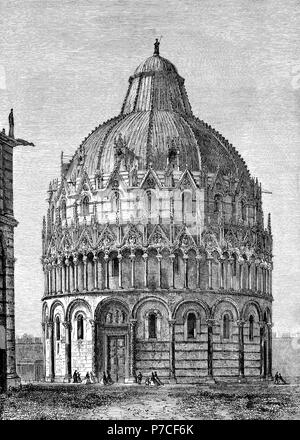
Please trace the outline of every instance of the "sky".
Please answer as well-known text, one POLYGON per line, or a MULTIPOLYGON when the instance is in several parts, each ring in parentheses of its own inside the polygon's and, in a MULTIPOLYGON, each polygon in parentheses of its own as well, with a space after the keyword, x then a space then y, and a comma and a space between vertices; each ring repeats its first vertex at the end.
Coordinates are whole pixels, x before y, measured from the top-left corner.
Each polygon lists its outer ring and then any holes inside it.
POLYGON ((171 0, 63 0, 0 0, 0 128, 6 127, 9 110, 14 107, 16 137, 34 142, 36 147, 17 147, 14 151, 14 210, 19 224, 15 231, 15 274, 16 334, 41 335, 41 298, 43 294, 43 275, 40 261, 42 216, 46 213, 46 200, 49 181, 60 176, 60 154, 72 155, 81 142, 94 127, 119 113, 128 85, 128 78, 142 61, 152 55, 154 38, 162 36, 160 51, 162 56, 173 62, 183 77, 194 114, 215 128, 236 147, 245 160, 252 175, 261 180, 263 189, 272 192, 263 196, 265 216, 271 211, 274 241, 273 306, 274 332, 300 332, 300 196, 300 47, 299 40, 300 18, 300 4, 298 0, 171 0))

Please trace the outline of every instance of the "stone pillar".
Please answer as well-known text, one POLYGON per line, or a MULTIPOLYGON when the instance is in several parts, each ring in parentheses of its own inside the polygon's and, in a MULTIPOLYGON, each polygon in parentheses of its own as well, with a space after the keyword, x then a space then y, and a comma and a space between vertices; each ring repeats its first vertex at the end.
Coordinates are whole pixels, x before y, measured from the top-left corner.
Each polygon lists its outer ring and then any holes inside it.
POLYGON ((259 322, 260 328, 260 375, 262 379, 264 376, 264 345, 265 327, 265 322, 261 321, 259 322))
POLYGON ((220 280, 220 284, 219 284, 221 289, 224 289, 224 260, 225 259, 221 258, 219 260, 219 272, 220 280))
POLYGON ((134 253, 132 251, 129 257, 130 257, 131 262, 131 288, 134 289, 135 287, 135 259, 136 257, 134 253))
POLYGON ((171 261, 171 289, 175 289, 175 266, 174 268, 175 264, 175 255, 173 254, 172 253, 169 257, 171 261))
POLYGON ((93 259, 94 265, 94 269, 93 273, 94 277, 94 285, 93 289, 96 290, 98 290, 98 256, 96 255, 94 255, 93 259))
POLYGON ((87 257, 85 254, 83 257, 83 290, 86 291, 88 290, 88 286, 87 269, 87 257))
POLYGON ((270 322, 267 323, 268 331, 268 361, 267 370, 268 378, 271 379, 272 379, 273 375, 272 374, 272 330, 273 324, 270 322))
POLYGON ((77 292, 78 292, 78 263, 79 265, 78 257, 76 256, 73 257, 74 271, 74 291, 77 292))
POLYGON ((57 271, 57 266, 54 260, 52 263, 53 282, 53 293, 56 294, 57 292, 57 279, 56 275, 57 271))
POLYGON ((72 378, 72 371, 71 346, 71 333, 72 329, 71 322, 67 321, 63 323, 63 324, 65 328, 65 379, 67 382, 71 382, 72 378))
POLYGON ((52 282, 52 267, 51 263, 49 264, 48 265, 48 272, 49 284, 48 282, 49 286, 49 294, 51 295, 53 293, 52 282))
POLYGON ((241 320, 237 321, 237 322, 239 333, 239 376, 242 380, 244 377, 244 326, 245 322, 241 320))
POLYGON ((105 283, 104 287, 105 289, 109 289, 110 288, 109 285, 109 258, 108 254, 105 254, 104 258, 105 264, 105 283))
POLYGON ((62 261, 60 260, 58 260, 58 284, 57 282, 58 286, 58 293, 62 293, 62 261))
POLYGON ((66 268, 66 292, 70 293, 70 263, 69 258, 66 258, 65 262, 66 268))
POLYGON ((55 376, 55 356, 54 337, 54 323, 52 322, 48 322, 48 325, 50 329, 50 341, 49 360, 49 365, 50 381, 53 382, 54 382, 55 376))
POLYGON ((42 326, 43 344, 43 357, 44 361, 43 366, 43 380, 47 379, 46 378, 46 336, 47 326, 47 322, 42 322, 42 326))
POLYGON ((189 258, 187 254, 183 254, 184 266, 184 289, 188 289, 188 258, 189 258))
POLYGON ((244 275, 243 270, 244 266, 244 262, 240 262, 239 265, 239 289, 243 289, 243 281, 244 275))
POLYGON ((47 296, 49 294, 48 283, 48 271, 46 265, 43 266, 44 278, 44 296, 47 296))
POLYGON ((119 262, 119 275, 118 279, 119 289, 123 289, 122 282, 122 256, 119 252, 117 257, 119 262))
POLYGON ((91 318, 90 322, 92 333, 92 372, 95 378, 96 378, 96 324, 95 320, 92 320, 91 318))
POLYGON ((208 257, 207 256, 208 270, 208 288, 211 289, 212 289, 212 258, 208 257))
POLYGON ((161 289, 162 281, 161 277, 162 277, 161 269, 161 265, 162 255, 158 253, 156 256, 157 257, 158 265, 158 288, 161 289))
POLYGON ((232 258, 228 259, 228 270, 229 282, 229 286, 232 291, 233 287, 233 266, 234 260, 235 259, 232 258))
POLYGON ((251 288, 252 279, 251 272, 251 262, 248 262, 248 272, 247 287, 249 291, 251 288))
POLYGON ((174 319, 170 319, 169 322, 169 379, 171 383, 176 383, 175 364, 175 328, 176 320, 174 319))
POLYGON ((135 360, 135 354, 136 346, 135 348, 136 342, 135 338, 136 326, 137 320, 133 319, 130 319, 130 323, 129 344, 129 377, 126 382, 131 383, 135 383, 136 381, 135 360))
POLYGON ((144 264, 144 284, 145 288, 148 288, 148 255, 146 252, 143 254, 144 264))
POLYGON ((208 377, 209 379, 213 379, 213 330, 214 320, 212 319, 207 319, 207 333, 208 337, 207 342, 208 370, 208 377))
POLYGON ((197 278, 196 284, 197 288, 200 288, 201 279, 200 278, 200 265, 201 257, 200 255, 196 255, 196 256, 197 278))

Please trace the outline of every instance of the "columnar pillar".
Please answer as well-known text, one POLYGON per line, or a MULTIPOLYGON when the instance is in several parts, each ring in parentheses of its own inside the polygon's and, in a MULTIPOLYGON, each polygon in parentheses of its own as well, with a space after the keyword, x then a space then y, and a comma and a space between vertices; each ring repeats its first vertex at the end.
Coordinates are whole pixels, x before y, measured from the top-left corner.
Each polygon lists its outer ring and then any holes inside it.
POLYGON ((189 258, 187 254, 184 253, 183 255, 184 267, 184 289, 188 289, 188 258, 189 258))
POLYGON ((224 289, 224 259, 222 258, 220 258, 219 263, 219 272, 220 284, 219 284, 221 289, 224 289))
POLYGON ((51 263, 49 264, 48 265, 48 280, 49 290, 49 294, 51 295, 53 291, 52 286, 52 267, 51 263))
POLYGON ((251 288, 252 281, 251 270, 251 262, 248 262, 248 274, 247 287, 249 291, 251 288))
POLYGON ((175 255, 173 254, 172 253, 169 257, 171 261, 171 289, 175 289, 175 255))
POLYGON ((129 344, 129 375, 128 382, 132 383, 136 382, 135 359, 136 342, 135 338, 136 326, 137 320, 135 319, 130 319, 130 323, 129 344))
POLYGON ((43 267, 44 277, 44 296, 48 295, 48 273, 46 265, 44 263, 43 267))
POLYGON ((48 322, 48 325, 50 329, 50 341, 49 360, 49 369, 50 381, 53 382, 54 382, 55 374, 55 357, 54 337, 54 323, 52 322, 48 322))
POLYGON ((148 288, 148 255, 146 252, 143 254, 144 264, 144 284, 145 288, 148 288))
POLYGON ((106 289, 109 289, 109 258, 108 254, 105 254, 104 258, 105 264, 105 284, 104 288, 106 289))
POLYGON ((268 371, 267 370, 268 378, 271 379, 272 379, 272 328, 273 324, 270 322, 267 323, 268 331, 268 363, 267 367, 268 371))
POLYGON ((93 275, 94 275, 93 279, 94 283, 94 287, 93 285, 94 290, 98 290, 98 256, 96 255, 95 254, 93 258, 94 266, 94 270, 93 275))
POLYGON ((176 382, 175 365, 175 326, 176 320, 174 319, 170 319, 169 322, 169 378, 170 382, 176 382))
POLYGON ((70 263, 69 258, 66 258, 65 262, 66 268, 66 290, 69 294, 70 290, 70 263))
POLYGON ((117 257, 119 262, 119 275, 118 279, 119 289, 123 289, 122 282, 122 256, 119 252, 117 257))
POLYGON ((92 320, 91 318, 90 322, 92 333, 92 372, 95 378, 96 378, 96 324, 95 320, 92 320))
POLYGON ((54 260, 52 263, 53 282, 53 290, 55 295, 57 292, 57 276, 56 278, 57 270, 57 266, 55 262, 54 260))
POLYGON ((87 269, 87 257, 85 254, 83 257, 83 290, 87 291, 88 290, 88 286, 87 269))
POLYGON ((58 287, 58 293, 62 293, 62 261, 60 258, 58 261, 58 283, 57 281, 58 287))
POLYGON ((78 292, 78 262, 79 264, 78 257, 76 256, 73 257, 74 271, 74 291, 77 292, 78 292))
POLYGON ((200 276, 200 266, 201 256, 199 255, 197 255, 196 258, 197 275, 197 285, 196 283, 197 288, 200 288, 201 279, 200 276))
POLYGON ((265 327, 265 322, 261 321, 259 322, 260 328, 260 375, 263 379, 264 375, 264 364, 265 360, 264 353, 264 345, 265 327))
POLYGON ((136 257, 134 253, 132 251, 129 257, 130 257, 131 262, 131 288, 135 288, 135 259, 136 257))
POLYGON ((71 322, 67 321, 63 323, 63 324, 65 328, 65 380, 69 382, 71 382, 72 376, 71 355, 71 333, 72 329, 71 322))
POLYGON ((212 289, 212 259, 211 257, 207 257, 208 269, 208 288, 211 289, 212 289))
POLYGON ((207 347, 208 373, 208 377, 213 380, 213 328, 214 320, 212 319, 208 319, 206 320, 207 324, 207 337, 208 335, 207 343, 207 347))
POLYGON ((162 282, 161 278, 162 276, 161 269, 161 264, 162 256, 161 254, 157 254, 156 257, 157 257, 158 265, 158 287, 160 290, 161 286, 161 280, 162 282))
POLYGON ((243 270, 244 266, 244 262, 240 262, 239 267, 239 274, 240 272, 239 281, 239 289, 243 289, 243 284, 244 272, 243 270))
POLYGON ((240 319, 237 323, 239 332, 239 376, 240 378, 244 378, 244 326, 245 322, 241 320, 240 319))
POLYGON ((228 271, 229 281, 229 285, 230 289, 233 289, 233 266, 234 260, 235 259, 232 258, 228 259, 228 271))
POLYGON ((43 344, 43 357, 44 361, 43 366, 43 380, 47 379, 46 378, 46 336, 47 326, 47 322, 42 322, 42 326, 43 344))

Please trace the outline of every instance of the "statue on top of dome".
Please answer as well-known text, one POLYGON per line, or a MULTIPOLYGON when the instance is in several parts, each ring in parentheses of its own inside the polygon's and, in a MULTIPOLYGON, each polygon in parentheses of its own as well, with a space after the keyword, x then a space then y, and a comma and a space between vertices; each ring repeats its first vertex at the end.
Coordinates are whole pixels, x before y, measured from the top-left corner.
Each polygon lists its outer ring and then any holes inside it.
POLYGON ((158 41, 158 38, 156 38, 154 45, 154 54, 152 55, 156 55, 159 56, 159 49, 160 41, 161 37, 158 41))

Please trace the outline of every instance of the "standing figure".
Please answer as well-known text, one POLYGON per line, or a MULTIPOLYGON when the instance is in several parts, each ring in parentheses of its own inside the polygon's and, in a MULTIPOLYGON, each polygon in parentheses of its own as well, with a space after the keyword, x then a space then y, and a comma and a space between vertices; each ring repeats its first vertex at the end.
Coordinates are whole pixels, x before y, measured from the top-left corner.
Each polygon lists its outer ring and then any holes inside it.
POLYGON ((103 385, 107 385, 108 382, 107 379, 105 372, 103 370, 103 375, 102 379, 103 385))
POLYGON ((85 383, 87 384, 91 384, 90 376, 89 372, 87 372, 85 378, 85 383))
POLYGON ((73 383, 78 383, 78 381, 77 370, 75 370, 73 374, 73 383))
POLYGON ((142 383, 142 380, 143 376, 140 370, 137 376, 137 383, 140 384, 142 383))
POLYGON ((107 371, 107 383, 109 384, 113 384, 113 382, 109 371, 107 371))
POLYGON ((154 45, 154 55, 158 55, 159 57, 159 47, 160 43, 158 39, 156 38, 154 45))
POLYGON ((9 121, 9 137, 14 138, 14 122, 13 109, 11 109, 8 119, 9 121))
POLYGON ((279 382, 278 372, 276 372, 274 378, 274 384, 278 384, 279 382))

